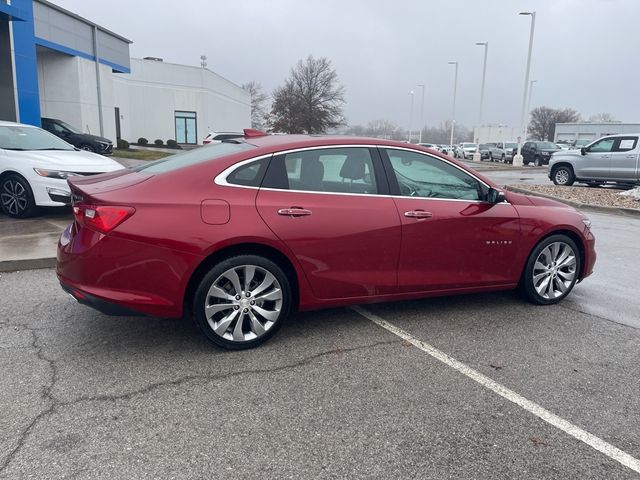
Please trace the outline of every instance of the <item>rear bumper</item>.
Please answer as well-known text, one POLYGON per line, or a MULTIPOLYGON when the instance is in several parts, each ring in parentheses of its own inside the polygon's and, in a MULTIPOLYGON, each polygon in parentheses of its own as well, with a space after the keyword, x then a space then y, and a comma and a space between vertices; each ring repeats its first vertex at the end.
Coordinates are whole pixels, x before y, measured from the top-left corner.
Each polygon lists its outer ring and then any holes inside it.
POLYGON ((176 251, 163 247, 111 235, 103 235, 86 228, 75 231, 75 226, 71 223, 60 236, 57 254, 57 276, 64 290, 72 294, 79 302, 110 315, 146 315, 167 318, 180 318, 183 314, 184 295, 188 281, 194 269, 203 260, 199 256, 176 251))
POLYGON ((100 312, 106 315, 121 316, 143 316, 145 314, 99 298, 88 293, 72 287, 60 280, 60 284, 63 290, 74 298, 81 304, 91 307, 100 312))

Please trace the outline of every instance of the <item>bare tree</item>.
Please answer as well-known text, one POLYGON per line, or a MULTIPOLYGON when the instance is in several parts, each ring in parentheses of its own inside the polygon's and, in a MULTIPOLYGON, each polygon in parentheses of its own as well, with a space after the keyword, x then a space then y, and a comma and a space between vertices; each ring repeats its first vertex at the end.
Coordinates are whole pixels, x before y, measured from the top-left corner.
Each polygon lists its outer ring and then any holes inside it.
POLYGON ((598 123, 603 123, 616 122, 616 120, 611 114, 604 112, 600 113, 590 116, 588 120, 589 122, 598 123))
POLYGON ((531 111, 531 119, 528 128, 528 132, 530 137, 537 140, 544 140, 553 141, 557 123, 570 123, 580 121, 580 116, 577 111, 568 108, 564 109, 555 109, 543 106, 538 107, 531 111))
POLYGON ((265 104, 267 100, 268 96, 262 91, 262 87, 260 83, 255 81, 251 81, 242 85, 243 89, 250 93, 251 98, 250 102, 251 108, 251 128, 258 129, 263 129, 266 115, 265 104))
POLYGON ((329 60, 323 57, 316 60, 312 55, 301 61, 290 71, 290 76, 283 85, 275 89, 273 93, 273 102, 270 117, 270 126, 272 130, 288 133, 323 133, 328 129, 344 125, 343 108, 345 91, 338 81, 338 77, 329 60))

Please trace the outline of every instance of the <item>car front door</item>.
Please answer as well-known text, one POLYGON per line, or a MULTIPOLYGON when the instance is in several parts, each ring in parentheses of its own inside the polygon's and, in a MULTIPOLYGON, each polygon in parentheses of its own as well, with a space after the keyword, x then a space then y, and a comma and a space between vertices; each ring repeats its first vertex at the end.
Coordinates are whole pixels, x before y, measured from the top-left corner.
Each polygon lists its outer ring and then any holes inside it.
POLYGON ((400 220, 385 177, 377 149, 361 147, 330 147, 309 149, 276 155, 272 159, 256 199, 256 205, 261 216, 274 233, 289 249, 299 263, 316 297, 322 299, 333 299, 370 296, 392 293, 397 290, 397 264, 400 250, 401 234, 400 220))
POLYGON ((611 152, 610 174, 609 178, 625 182, 634 182, 638 180, 638 158, 640 154, 640 147, 637 136, 632 136, 617 137, 611 152))
POLYGON ((520 232, 520 221, 516 209, 507 202, 495 204, 485 201, 489 187, 463 170, 437 157, 408 150, 392 148, 381 149, 383 159, 390 178, 390 185, 402 224, 402 245, 398 270, 399 291, 407 292, 430 291, 471 288, 492 285, 512 285, 517 282, 520 274, 518 256, 520 232))
POLYGON ((578 162, 575 174, 578 178, 597 179, 606 179, 610 178, 611 172, 611 155, 616 139, 615 137, 605 137, 584 148, 584 154, 580 162, 578 162))

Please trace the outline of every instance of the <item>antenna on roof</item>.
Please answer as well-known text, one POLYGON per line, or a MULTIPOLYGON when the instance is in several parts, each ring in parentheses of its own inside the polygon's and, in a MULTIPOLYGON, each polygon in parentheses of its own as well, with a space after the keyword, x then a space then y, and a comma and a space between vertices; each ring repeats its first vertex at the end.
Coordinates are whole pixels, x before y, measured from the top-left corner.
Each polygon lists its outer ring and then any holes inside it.
POLYGON ((207 57, 206 55, 202 55, 200 56, 201 62, 201 66, 203 69, 207 67, 207 61, 206 63, 207 57))

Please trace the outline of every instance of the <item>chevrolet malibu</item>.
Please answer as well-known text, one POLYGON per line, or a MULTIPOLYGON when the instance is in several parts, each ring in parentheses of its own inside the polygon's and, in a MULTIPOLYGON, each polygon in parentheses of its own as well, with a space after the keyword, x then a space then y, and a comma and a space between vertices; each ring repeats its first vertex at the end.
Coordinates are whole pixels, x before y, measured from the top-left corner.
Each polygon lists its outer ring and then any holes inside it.
POLYGON ((221 347, 236 349, 255 347, 272 336, 292 311, 364 303, 520 288, 527 299, 536 304, 554 304, 565 298, 576 284, 592 273, 596 255, 589 220, 576 210, 551 200, 502 191, 485 177, 453 159, 420 146, 378 139, 339 137, 268 135, 247 129, 244 137, 182 153, 140 167, 92 177, 69 177, 75 221, 63 232, 59 242, 57 274, 63 288, 80 302, 109 314, 193 318, 207 338, 221 347))

